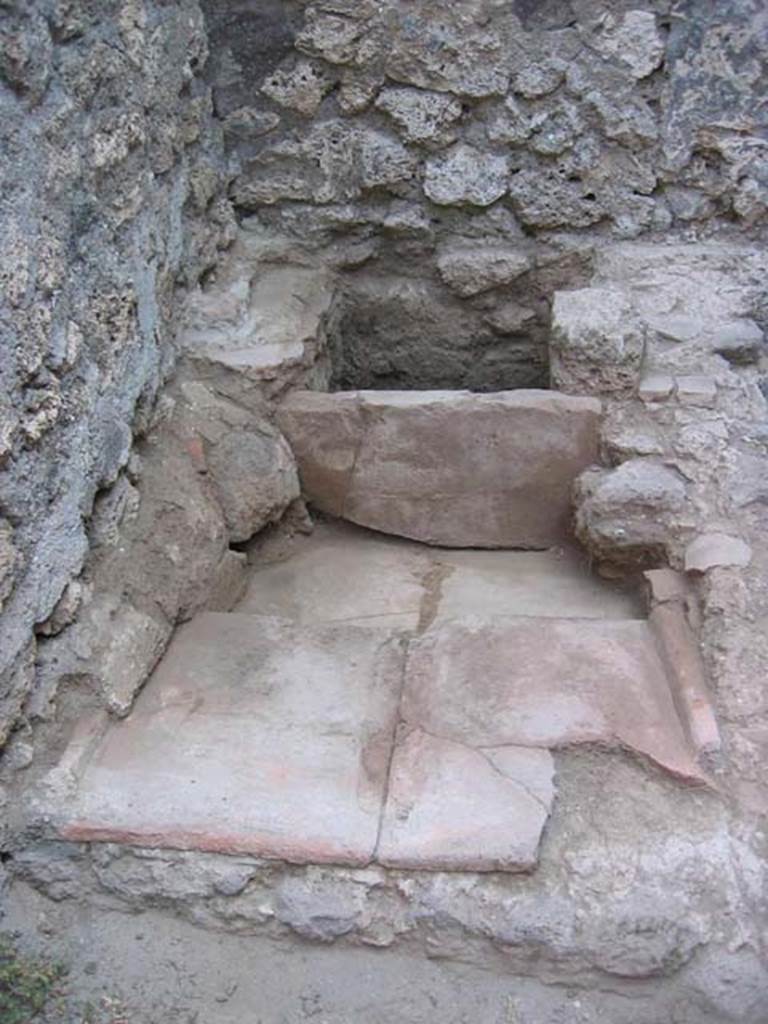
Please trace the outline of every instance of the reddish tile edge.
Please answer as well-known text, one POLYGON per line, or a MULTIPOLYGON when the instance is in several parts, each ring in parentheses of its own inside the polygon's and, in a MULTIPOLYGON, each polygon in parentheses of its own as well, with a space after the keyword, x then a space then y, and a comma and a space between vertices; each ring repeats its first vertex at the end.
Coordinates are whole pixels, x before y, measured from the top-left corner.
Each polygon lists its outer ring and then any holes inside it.
POLYGON ((358 867, 366 867, 372 862, 373 854, 363 855, 330 843, 307 844, 286 842, 264 834, 219 834, 172 825, 153 829, 133 829, 104 826, 76 820, 57 828, 59 838, 74 843, 105 842, 131 846, 151 847, 202 852, 255 856, 261 858, 300 864, 323 864, 358 867))
POLYGON ((720 735, 706 680, 705 669, 697 641, 687 621, 682 603, 677 601, 669 601, 652 608, 649 618, 663 662, 666 668, 675 705, 694 748, 699 754, 715 752, 721 748, 720 735))

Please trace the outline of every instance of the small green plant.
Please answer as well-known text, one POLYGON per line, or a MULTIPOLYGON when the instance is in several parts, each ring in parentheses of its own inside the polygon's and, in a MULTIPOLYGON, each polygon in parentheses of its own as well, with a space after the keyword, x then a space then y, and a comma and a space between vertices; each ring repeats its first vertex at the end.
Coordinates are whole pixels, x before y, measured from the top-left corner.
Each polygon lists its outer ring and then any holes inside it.
POLYGON ((58 982, 65 973, 64 968, 59 964, 25 956, 18 951, 11 935, 0 933, 0 1023, 5 1024, 28 1024, 43 1008, 58 982))

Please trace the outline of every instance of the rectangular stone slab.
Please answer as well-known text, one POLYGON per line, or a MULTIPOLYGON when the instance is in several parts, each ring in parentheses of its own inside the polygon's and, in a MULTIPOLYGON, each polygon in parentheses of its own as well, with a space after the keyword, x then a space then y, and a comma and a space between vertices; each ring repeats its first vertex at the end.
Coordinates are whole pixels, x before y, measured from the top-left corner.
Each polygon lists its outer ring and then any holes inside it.
POLYGON ((555 749, 586 743, 634 751, 681 778, 702 781, 703 775, 677 712, 671 686, 652 630, 646 621, 514 618, 498 619, 466 618, 438 622, 410 644, 401 711, 402 720, 410 727, 478 750, 511 745, 555 749))
POLYGON ((601 404, 594 399, 573 397, 547 391, 522 390, 492 394, 461 392, 350 392, 342 393, 294 392, 281 404, 276 417, 296 456, 306 497, 319 509, 373 529, 447 547, 546 548, 559 544, 569 535, 572 484, 576 476, 596 459, 601 404))
POLYGON ((111 724, 82 761, 69 806, 59 814, 59 834, 74 841, 97 840, 256 855, 302 863, 367 864, 372 858, 376 843, 401 687, 403 647, 399 637, 384 631, 345 625, 307 627, 274 618, 249 615, 205 613, 181 628, 127 720, 111 724))
POLYGON ((394 756, 377 860, 386 866, 405 869, 462 871, 529 870, 536 866, 541 835, 554 798, 554 762, 550 751, 515 747, 477 749, 414 729, 399 737, 394 756))

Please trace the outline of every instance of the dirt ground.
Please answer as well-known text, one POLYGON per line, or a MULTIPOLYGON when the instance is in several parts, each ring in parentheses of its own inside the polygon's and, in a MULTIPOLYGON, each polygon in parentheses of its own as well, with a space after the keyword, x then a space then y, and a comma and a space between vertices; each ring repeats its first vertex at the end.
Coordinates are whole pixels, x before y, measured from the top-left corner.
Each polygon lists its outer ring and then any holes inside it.
POLYGON ((618 991, 571 988, 452 961, 432 959, 407 951, 276 941, 263 936, 238 936, 201 929, 159 909, 138 914, 50 901, 22 884, 16 884, 5 899, 0 929, 17 932, 22 949, 63 961, 69 969, 67 978, 41 1019, 44 1024, 303 1024, 306 1020, 318 1024, 668 1024, 696 1019, 702 1024, 722 1024, 723 1018, 695 1009, 674 981, 651 980, 618 991))

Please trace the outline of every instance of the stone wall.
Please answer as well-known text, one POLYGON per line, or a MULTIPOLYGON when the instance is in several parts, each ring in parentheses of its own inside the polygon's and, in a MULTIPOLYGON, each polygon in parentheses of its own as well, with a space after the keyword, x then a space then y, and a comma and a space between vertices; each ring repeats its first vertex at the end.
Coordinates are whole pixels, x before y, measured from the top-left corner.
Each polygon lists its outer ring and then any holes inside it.
MULTIPOLYGON (((140 462, 131 456, 133 444, 151 425, 156 396, 174 361, 173 339, 177 296, 217 260, 217 248, 228 241, 233 225, 229 206, 222 197, 221 129, 212 117, 211 91, 201 78, 209 44, 197 0, 1 0, 0 5, 0 224, 4 241, 0 265, 0 746, 35 691, 36 661, 44 637, 55 633, 76 615, 84 589, 78 577, 90 551, 99 543, 94 505, 127 493, 140 475, 140 462)), ((120 580, 114 587, 120 605, 120 580)))
POLYGON ((756 234, 765 223, 768 167, 764 153, 766 114, 757 101, 765 82, 765 54, 758 44, 768 17, 760 0, 550 0, 541 4, 522 0, 317 0, 253 4, 203 0, 212 43, 210 73, 216 110, 237 169, 231 196, 247 230, 286 234, 303 256, 314 256, 345 270, 346 305, 336 379, 337 386, 472 387, 480 390, 546 384, 550 301, 553 290, 581 287, 590 278, 593 252, 607 241, 676 234, 688 239, 718 232, 756 234))
POLYGON ((94 665, 139 665, 125 684, 126 701, 159 655, 176 621, 204 605, 235 570, 229 546, 245 536, 222 478, 227 462, 217 451, 230 426, 263 438, 261 471, 278 496, 257 509, 256 495, 242 495, 250 531, 281 514, 296 490, 276 437, 264 426, 261 393, 246 416, 187 378, 158 406, 157 397, 175 364, 175 331, 188 293, 210 283, 240 223, 240 247, 291 280, 331 272, 339 296, 319 333, 332 344, 336 387, 469 387, 483 390, 547 384, 551 295, 588 284, 604 244, 617 238, 759 238, 766 224, 765 63, 758 41, 768 18, 759 0, 739 2, 551 0, 547 2, 358 0, 227 2, 223 0, 0 0, 0 130, 3 142, 0 282, 0 745, 25 713, 40 713, 62 677, 94 665), (111 651, 93 642, 96 635, 123 638, 111 651))

